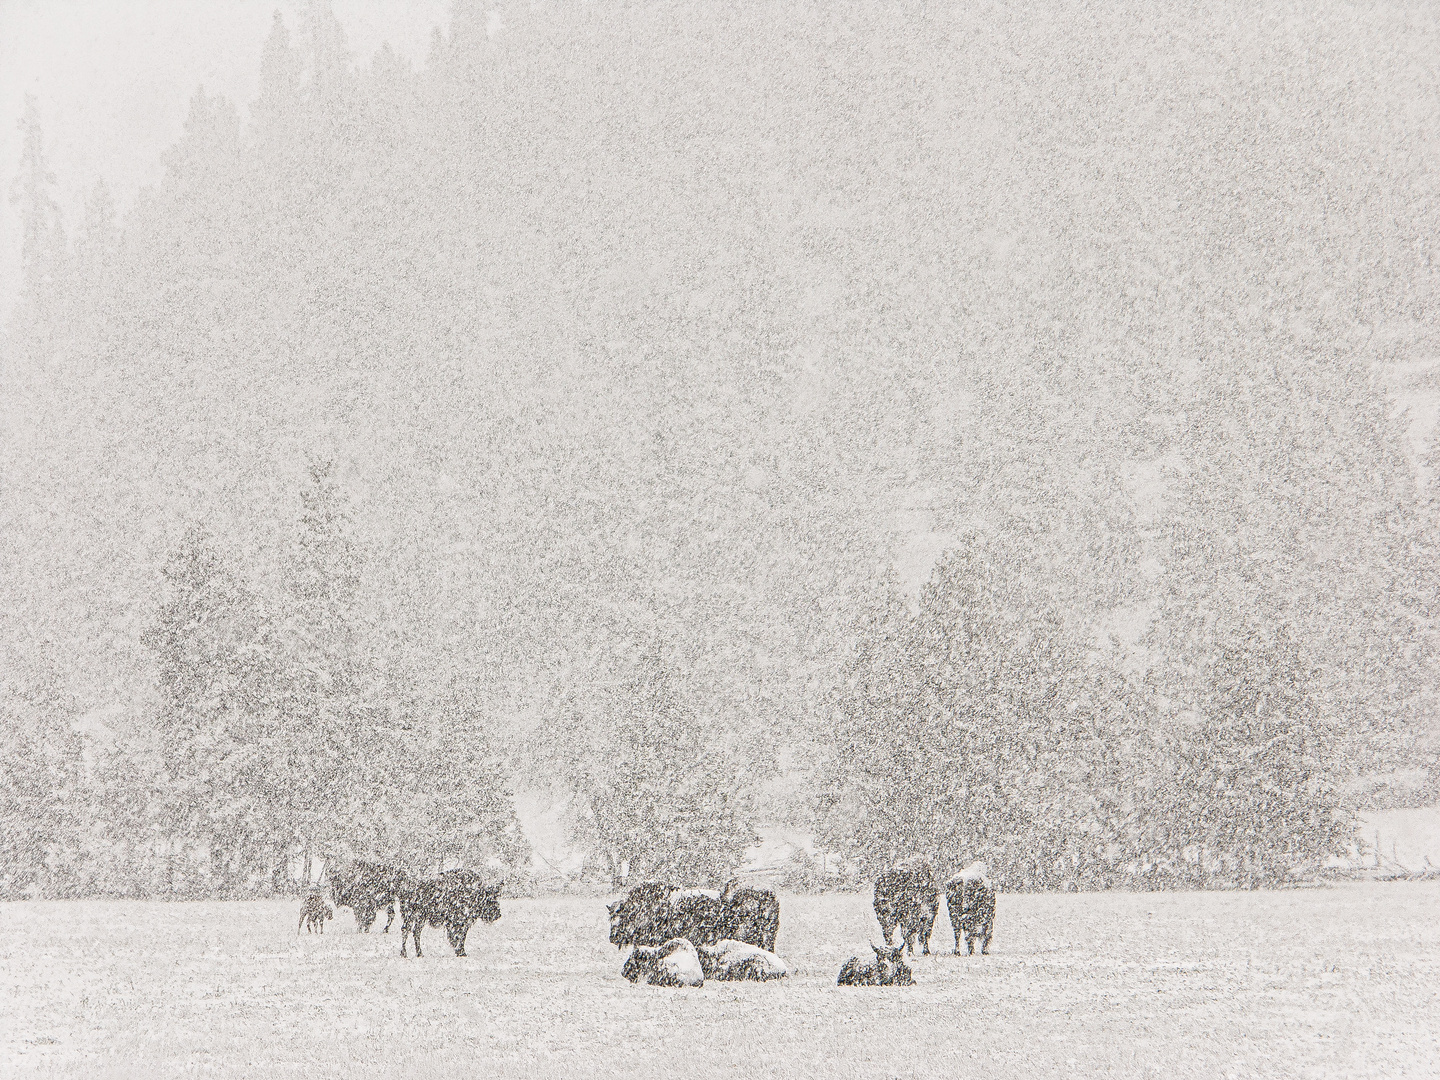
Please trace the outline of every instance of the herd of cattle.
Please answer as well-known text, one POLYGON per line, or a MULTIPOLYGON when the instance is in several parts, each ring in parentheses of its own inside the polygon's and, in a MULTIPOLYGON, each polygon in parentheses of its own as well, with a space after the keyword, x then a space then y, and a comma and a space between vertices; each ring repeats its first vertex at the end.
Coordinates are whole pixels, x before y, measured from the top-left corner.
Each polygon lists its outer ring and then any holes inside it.
MULTIPOLYGON (((701 986, 706 979, 723 981, 766 980, 784 977, 792 970, 774 951, 779 925, 779 904, 774 890, 731 881, 719 890, 684 888, 650 881, 633 887, 623 899, 609 905, 610 943, 632 949, 620 973, 631 981, 660 986, 701 986)), ((488 886, 476 871, 453 870, 424 881, 374 862, 358 861, 328 872, 334 905, 353 909, 359 931, 369 932, 382 908, 388 913, 384 933, 390 930, 398 903, 402 923, 401 956, 407 956, 407 938, 421 957, 420 933, 426 925, 443 927, 456 956, 465 956, 465 940, 475 921, 494 922, 500 918, 499 894, 504 882, 488 886)), ((886 944, 872 947, 875 957, 871 963, 852 956, 843 966, 836 981, 841 985, 911 985, 914 976, 903 955, 930 952, 930 937, 939 909, 941 890, 928 859, 911 858, 882 873, 875 882, 874 910, 886 944)), ((945 881, 943 890, 959 954, 962 935, 970 955, 979 939, 982 954, 989 952, 997 896, 983 863, 975 863, 945 881)), ((321 932, 333 911, 317 891, 305 899, 298 929, 321 932)))

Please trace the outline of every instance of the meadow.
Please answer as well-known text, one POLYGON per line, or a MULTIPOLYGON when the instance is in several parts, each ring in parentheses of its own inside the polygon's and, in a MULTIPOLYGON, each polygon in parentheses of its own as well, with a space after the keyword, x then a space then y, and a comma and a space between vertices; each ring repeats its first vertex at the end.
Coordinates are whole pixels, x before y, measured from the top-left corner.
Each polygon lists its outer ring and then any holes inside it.
POLYGON ((295 934, 300 902, 17 902, 0 904, 0 1073, 10 1077, 565 1077, 787 1076, 1184 1077, 1434 1076, 1440 1069, 1440 884, 1436 883, 1364 883, 1295 891, 1236 893, 1001 895, 992 956, 958 957, 943 913, 932 942, 941 952, 915 961, 915 987, 842 989, 833 984, 840 964, 878 934, 866 895, 784 896, 778 950, 798 971, 792 978, 769 984, 715 984, 687 991, 633 986, 619 977, 622 954, 607 942, 603 898, 506 898, 501 922, 472 930, 466 959, 449 954, 442 930, 430 929, 424 958, 400 959, 398 933, 358 935, 346 909, 320 935, 295 934))

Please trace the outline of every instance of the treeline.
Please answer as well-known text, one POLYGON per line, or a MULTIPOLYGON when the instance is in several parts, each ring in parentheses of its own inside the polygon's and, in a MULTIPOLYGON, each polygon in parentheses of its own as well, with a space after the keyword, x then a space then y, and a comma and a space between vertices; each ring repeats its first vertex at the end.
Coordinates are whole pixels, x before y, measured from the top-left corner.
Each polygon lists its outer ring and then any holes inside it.
POLYGON ((423 703, 413 700, 414 676, 380 629, 364 622, 355 604, 363 553, 352 541, 345 498, 326 463, 313 463, 287 551, 283 588, 267 595, 248 585, 202 526, 189 529, 163 568, 160 607, 141 637, 152 656, 158 684, 146 729, 129 739, 84 737, 72 729, 73 702, 9 696, 5 702, 5 744, 0 756, 0 895, 182 897, 281 894, 318 879, 325 861, 362 855, 421 870, 452 864, 497 868, 523 883, 530 851, 516 819, 505 755, 491 744, 484 716, 460 676, 446 697, 423 703))
POLYGON ((1122 673, 1115 654, 1080 638, 1034 582, 1045 569, 978 536, 941 562, 913 612, 893 589, 877 604, 859 638, 846 678, 833 695, 828 753, 817 785, 821 836, 830 846, 856 855, 871 874, 916 851, 931 855, 944 875, 979 857, 1012 890, 1197 887, 1272 884, 1311 875, 1354 840, 1354 815, 1337 786, 1337 732, 1318 709, 1318 668, 1290 625, 1255 621, 1221 626, 1185 716, 1174 718, 1153 684, 1122 673))
POLYGON ((299 28, 275 19, 249 110, 199 89, 159 182, 121 218, 102 183, 75 228, 63 227, 33 103, 18 177, 25 283, 0 355, 0 612, 8 891, 162 894, 274 888, 323 850, 348 847, 424 865, 447 859, 525 861, 511 798, 516 779, 553 794, 599 873, 723 875, 763 821, 809 828, 871 868, 906 850, 991 859, 1012 887, 1274 881, 1342 846, 1356 799, 1433 795, 1436 573, 1433 440, 1417 455, 1394 396, 1432 394, 1437 292, 1435 175, 1419 146, 1440 145, 1414 110, 1430 33, 1392 10, 1329 9, 1256 19, 1244 10, 1058 13, 998 3, 944 13, 897 8, 901 34, 858 5, 708 11, 672 4, 455 10, 421 64, 384 51, 356 63, 327 4, 316 0, 299 28))

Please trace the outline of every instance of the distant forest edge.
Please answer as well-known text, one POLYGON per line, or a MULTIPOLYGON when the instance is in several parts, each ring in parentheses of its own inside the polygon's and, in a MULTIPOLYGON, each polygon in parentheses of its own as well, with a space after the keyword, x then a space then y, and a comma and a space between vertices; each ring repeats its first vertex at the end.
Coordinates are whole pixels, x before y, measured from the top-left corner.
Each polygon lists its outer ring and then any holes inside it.
POLYGON ((288 890, 326 855, 545 873, 516 817, 516 790, 541 794, 600 880, 722 881, 765 824, 802 830, 865 874, 915 851, 948 866, 983 857, 1004 889, 1249 886, 1306 877, 1353 842, 1358 812, 1438 802, 1436 447, 1440 135, 1440 31, 1421 7, 1326 3, 1274 14, 1231 2, 1183 11, 978 3, 948 10, 850 5, 518 5, 458 3, 421 64, 384 50, 357 63, 327 2, 315 2, 294 36, 277 13, 249 111, 199 89, 161 180, 120 217, 102 182, 74 227, 62 224, 34 100, 13 192, 23 214, 24 291, 5 328, 0 376, 0 896, 236 896, 288 890))

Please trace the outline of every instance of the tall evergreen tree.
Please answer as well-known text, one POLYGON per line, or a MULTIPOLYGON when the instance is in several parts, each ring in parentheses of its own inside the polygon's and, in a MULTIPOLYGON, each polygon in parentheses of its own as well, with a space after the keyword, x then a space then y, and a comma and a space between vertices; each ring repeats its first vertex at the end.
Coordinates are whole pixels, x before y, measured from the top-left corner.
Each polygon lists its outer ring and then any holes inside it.
POLYGON ((22 340, 52 341, 59 328, 60 306, 67 254, 67 241, 59 207, 54 197, 55 176, 47 163, 37 98, 27 93, 23 115, 17 125, 23 134, 22 151, 19 170, 11 186, 10 199, 19 209, 21 228, 22 291, 19 311, 29 327, 29 337, 22 335, 22 340))
POLYGON ((1206 690, 1196 720, 1172 732, 1173 775, 1169 789, 1172 836, 1181 847, 1194 849, 1199 881, 1212 877, 1253 885, 1281 882, 1290 872, 1314 871, 1327 856, 1343 853, 1353 840, 1356 820, 1339 792, 1333 755, 1334 735, 1319 715, 1313 692, 1316 669, 1288 627, 1256 621, 1236 628, 1206 665, 1206 690))
POLYGON ((275 649, 268 622, 258 602, 221 559, 205 529, 191 527, 163 571, 169 593, 147 635, 157 662, 161 703, 158 721, 164 776, 163 821, 171 843, 167 888, 173 894, 199 886, 229 893, 245 887, 254 871, 269 875, 278 847, 294 833, 282 810, 285 785, 293 779, 282 770, 290 750, 274 694, 275 649), (207 882, 188 881, 195 858, 208 863, 207 882))
POLYGON ((681 691, 671 667, 657 650, 644 652, 614 692, 598 695, 570 694, 544 728, 535 748, 540 776, 569 794, 574 839, 608 866, 613 882, 662 879, 688 884, 719 884, 738 864, 744 849, 755 839, 747 818, 750 778, 713 731, 709 733, 681 691))

